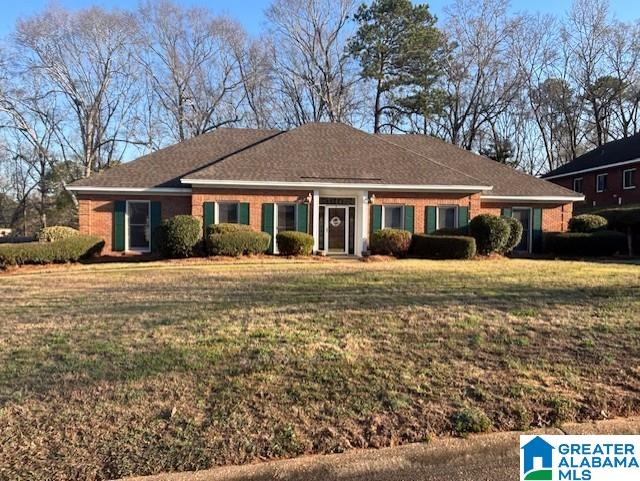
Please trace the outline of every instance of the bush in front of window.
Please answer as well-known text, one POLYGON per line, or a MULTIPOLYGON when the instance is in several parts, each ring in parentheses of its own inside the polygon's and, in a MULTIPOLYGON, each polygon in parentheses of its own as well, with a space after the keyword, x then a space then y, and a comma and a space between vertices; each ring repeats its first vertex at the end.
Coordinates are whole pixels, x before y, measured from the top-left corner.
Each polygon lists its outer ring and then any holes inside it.
POLYGON ((513 251, 520 242, 522 238, 523 232, 523 226, 521 222, 515 218, 509 217, 504 219, 509 227, 509 233, 507 241, 503 249, 503 254, 507 254, 513 251))
POLYGON ((313 236, 306 233, 295 231, 281 231, 276 235, 276 239, 279 253, 284 256, 306 256, 311 255, 313 248, 313 236))
POLYGON ((32 264, 45 264, 75 262, 91 257, 100 253, 104 246, 104 240, 99 237, 82 235, 79 234, 65 239, 57 240, 50 242, 34 242, 15 244, 4 244, 0 245, 0 268, 5 268, 9 266, 32 264))
POLYGON ((409 231, 397 229, 386 228, 377 231, 372 234, 369 243, 370 250, 372 254, 383 255, 392 255, 399 258, 406 257, 409 251, 412 235, 409 231))
POLYGON ((257 255, 266 253, 269 248, 271 241, 271 237, 268 233, 251 231, 249 228, 242 228, 234 231, 218 232, 213 232, 208 235, 207 240, 207 250, 210 255, 215 255, 237 257, 244 255, 257 255))
POLYGON ((559 232, 546 234, 544 238, 544 247, 546 252, 563 257, 605 257, 626 252, 626 236, 622 233, 615 231, 608 231, 604 230, 589 233, 559 232))
POLYGON ((607 229, 608 223, 606 218, 602 216, 593 214, 583 214, 571 218, 568 225, 570 232, 579 233, 584 233, 607 229))
POLYGON ((501 253, 507 244, 510 231, 509 225, 503 218, 488 214, 483 214, 473 218, 469 225, 469 229, 471 236, 475 238, 477 250, 479 254, 486 255, 493 253, 501 253))
POLYGON ((190 215, 178 215, 164 221, 160 227, 159 244, 160 250, 165 257, 176 258, 182 258, 192 256, 200 240, 201 225, 198 219, 190 215))
POLYGON ((220 223, 218 224, 214 224, 207 226, 207 235, 212 234, 221 234, 242 231, 249 231, 252 229, 249 225, 233 223, 220 223))
POLYGON ((40 242, 52 242, 65 239, 79 235, 80 233, 79 231, 71 227, 65 226, 51 226, 49 227, 45 227, 40 230, 37 235, 37 240, 40 242))
POLYGON ((429 259, 472 259, 476 254, 476 243, 474 237, 464 236, 449 236, 441 235, 413 234, 409 254, 413 257, 429 259))
POLYGON ((468 225, 463 227, 451 228, 441 228, 435 231, 432 235, 447 236, 468 236, 469 232, 468 225))

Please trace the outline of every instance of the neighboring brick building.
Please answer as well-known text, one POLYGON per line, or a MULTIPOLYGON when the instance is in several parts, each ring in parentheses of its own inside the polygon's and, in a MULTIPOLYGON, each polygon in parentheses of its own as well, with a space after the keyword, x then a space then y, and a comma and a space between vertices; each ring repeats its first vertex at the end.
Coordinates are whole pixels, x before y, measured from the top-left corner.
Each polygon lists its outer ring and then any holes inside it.
POLYGON ((640 133, 634 136, 607 143, 542 176, 545 179, 585 196, 584 206, 590 207, 631 204, 640 203, 640 188, 637 188, 640 183, 640 133))
POLYGON ((438 229, 465 226, 474 216, 484 213, 517 217, 523 222, 526 234, 518 249, 525 251, 535 250, 540 244, 543 231, 565 231, 572 212, 572 203, 583 199, 581 195, 433 138, 417 135, 372 135, 342 124, 308 124, 286 132, 246 129, 220 129, 142 157, 70 185, 79 200, 80 231, 105 237, 108 253, 147 252, 155 248, 151 233, 162 220, 178 214, 191 214, 201 219, 204 225, 222 222, 244 223, 274 235, 280 230, 302 230, 314 235, 315 250, 333 254, 361 254, 367 250, 369 233, 384 227, 402 228, 415 232, 432 232, 438 229))

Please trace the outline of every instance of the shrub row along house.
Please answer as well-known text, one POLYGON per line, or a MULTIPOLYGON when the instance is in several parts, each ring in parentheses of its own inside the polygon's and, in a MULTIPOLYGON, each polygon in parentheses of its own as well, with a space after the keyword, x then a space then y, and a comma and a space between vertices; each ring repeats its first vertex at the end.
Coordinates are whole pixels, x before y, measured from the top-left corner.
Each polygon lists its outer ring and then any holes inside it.
POLYGON ((544 175, 545 179, 581 194, 585 195, 585 205, 589 207, 633 204, 640 203, 640 190, 638 186, 640 182, 640 141, 640 133, 630 137, 610 142, 580 156, 574 160, 555 169, 544 175))
POLYGON ((222 128, 142 157, 70 185, 79 200, 79 221, 81 233, 103 236, 106 243, 105 253, 136 253, 153 251, 157 244, 153 233, 162 220, 180 214, 190 214, 202 220, 204 226, 220 223, 241 223, 271 234, 271 252, 277 253, 276 233, 285 230, 303 231, 314 235, 314 252, 360 255, 367 252, 370 233, 383 228, 396 228, 418 233, 430 233, 443 228, 452 229, 466 226, 471 218, 484 213, 518 218, 524 226, 524 235, 517 250, 531 252, 540 249, 543 231, 565 231, 572 214, 572 203, 583 199, 582 195, 433 138, 417 135, 373 135, 343 124, 312 123, 287 131, 222 128))

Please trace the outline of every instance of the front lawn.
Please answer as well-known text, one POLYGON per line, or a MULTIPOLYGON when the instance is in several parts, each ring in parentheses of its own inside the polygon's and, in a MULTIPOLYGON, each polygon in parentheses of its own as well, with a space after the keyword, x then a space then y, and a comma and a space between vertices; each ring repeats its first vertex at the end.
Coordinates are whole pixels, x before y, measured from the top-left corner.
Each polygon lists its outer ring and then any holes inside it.
POLYGON ((194 469, 316 452, 336 452, 355 447, 374 447, 427 440, 429 436, 474 429, 511 430, 558 423, 640 413, 640 265, 516 260, 442 262, 272 261, 204 262, 93 265, 20 271, 0 277, 0 479, 100 479, 194 469))

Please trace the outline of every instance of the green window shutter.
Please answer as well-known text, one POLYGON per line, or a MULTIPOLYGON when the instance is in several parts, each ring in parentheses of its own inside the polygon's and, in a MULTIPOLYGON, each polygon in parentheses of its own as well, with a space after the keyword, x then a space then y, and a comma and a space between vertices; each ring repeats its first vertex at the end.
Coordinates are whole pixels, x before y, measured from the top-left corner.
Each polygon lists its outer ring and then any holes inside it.
POLYGON ((459 206, 458 209, 458 228, 465 228, 468 226, 469 220, 469 207, 467 206, 459 206))
POLYGON ((412 233, 414 232, 414 206, 410 205, 404 205, 404 229, 412 233))
POLYGON ((371 227, 371 232, 372 234, 377 231, 382 229, 382 205, 372 205, 371 210, 371 219, 370 223, 371 227))
POLYGON ((214 215, 215 211, 215 202, 203 202, 203 229, 204 235, 206 238, 207 231, 207 227, 215 223, 214 215))
POLYGON ((542 248, 543 233, 542 232, 542 208, 534 208, 533 211, 532 234, 532 252, 536 253, 541 252, 542 248))
POLYGON ((425 209, 425 233, 430 234, 434 233, 437 229, 436 218, 436 206, 426 206, 425 209))
POLYGON ((297 230, 300 232, 308 233, 308 204, 296 204, 297 212, 297 230))
POLYGON ((509 218, 512 217, 512 208, 502 208, 501 212, 501 216, 505 218, 509 218))
POLYGON ((161 202, 157 201, 152 201, 150 204, 150 224, 151 244, 151 248, 152 252, 158 251, 160 231, 160 226, 162 221, 161 212, 161 202))
POLYGON ((268 253, 274 253, 274 203, 262 203, 262 231, 267 233, 271 236, 271 240, 268 253))
POLYGON ((249 212, 249 203, 239 203, 238 208, 238 218, 239 224, 249 225, 250 221, 249 212))
POLYGON ((113 220, 113 230, 112 247, 113 251, 125 251, 125 223, 126 201, 114 201, 113 220))

